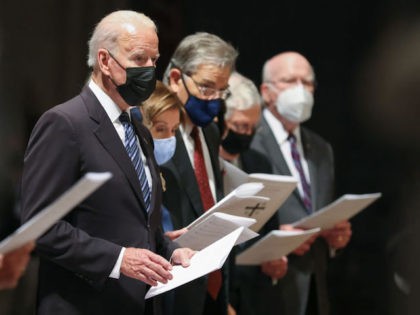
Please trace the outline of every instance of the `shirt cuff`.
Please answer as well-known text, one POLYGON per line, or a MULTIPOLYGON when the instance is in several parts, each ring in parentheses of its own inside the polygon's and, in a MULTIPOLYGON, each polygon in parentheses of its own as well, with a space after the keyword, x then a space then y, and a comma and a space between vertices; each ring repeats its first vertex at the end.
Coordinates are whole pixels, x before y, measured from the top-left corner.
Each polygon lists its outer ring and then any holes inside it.
POLYGON ((124 246, 121 250, 118 258, 110 275, 109 276, 110 278, 119 279, 120 277, 120 270, 122 262, 122 261, 124 254, 126 248, 124 246))

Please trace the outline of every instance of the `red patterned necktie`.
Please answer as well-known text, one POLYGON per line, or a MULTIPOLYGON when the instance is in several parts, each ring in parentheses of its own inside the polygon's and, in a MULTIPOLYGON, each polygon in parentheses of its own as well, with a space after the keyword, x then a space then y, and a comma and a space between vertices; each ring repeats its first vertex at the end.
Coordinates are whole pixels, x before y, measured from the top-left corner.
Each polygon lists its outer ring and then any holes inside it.
MULTIPOLYGON (((215 203, 213 197, 210 187, 209 182, 208 175, 206 170, 203 152, 198 128, 195 125, 192 130, 191 135, 194 141, 194 169, 195 175, 199 188, 204 211, 206 211, 212 207, 215 203)), ((222 284, 222 275, 220 270, 216 270, 209 274, 208 281, 208 292, 213 299, 216 300, 222 284)))

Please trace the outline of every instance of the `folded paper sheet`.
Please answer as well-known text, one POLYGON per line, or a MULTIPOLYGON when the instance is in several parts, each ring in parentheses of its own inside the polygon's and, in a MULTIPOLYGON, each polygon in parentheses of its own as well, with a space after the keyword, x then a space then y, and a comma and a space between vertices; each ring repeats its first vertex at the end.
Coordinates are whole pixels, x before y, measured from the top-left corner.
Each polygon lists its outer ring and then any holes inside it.
POLYGON ((236 265, 259 265, 264 262, 279 259, 288 254, 298 247, 312 236, 320 231, 320 228, 303 231, 291 231, 273 230, 264 237, 243 252, 236 256, 236 265))
POLYGON ((222 267, 230 252, 244 228, 245 227, 239 227, 234 231, 210 245, 202 250, 197 252, 192 258, 190 262, 190 266, 185 268, 181 266, 174 266, 172 270, 173 279, 164 284, 160 283, 156 286, 150 288, 145 297, 147 299, 173 289, 209 273, 222 267))
POLYGON ((246 183, 260 183, 264 186, 257 194, 258 196, 268 198, 268 200, 264 202, 256 202, 253 206, 249 206, 248 210, 246 214, 250 217, 254 218, 258 221, 254 225, 250 227, 253 231, 258 232, 263 226, 277 211, 297 186, 297 180, 292 176, 287 176, 271 174, 256 173, 248 174, 238 168, 229 162, 223 161, 224 179, 225 191, 226 193, 236 189, 237 186, 246 183))
POLYGON ((346 194, 325 207, 302 219, 292 224, 295 228, 302 228, 306 229, 318 227, 322 229, 328 229, 333 227, 337 223, 349 219, 364 209, 380 197, 381 197, 381 193, 373 193, 371 194, 364 194, 360 195, 350 194, 346 194))
POLYGON ((254 182, 252 183, 246 183, 239 186, 234 190, 217 203, 211 208, 205 212, 193 222, 186 227, 191 230, 193 227, 201 222, 213 213, 215 212, 219 212, 237 216, 248 217, 253 217, 253 213, 257 210, 255 210, 256 205, 265 204, 270 198, 259 196, 258 194, 265 186, 261 183, 254 182))
POLYGON ((235 245, 242 243, 259 235, 248 228, 250 226, 256 222, 256 220, 252 218, 238 216, 226 214, 226 213, 215 212, 208 216, 204 220, 190 228, 186 233, 174 240, 183 247, 188 247, 195 250, 200 250, 204 248, 233 231, 241 226, 245 227, 238 239, 235 245))
POLYGON ((6 253, 23 245, 30 241, 35 240, 50 228, 53 224, 64 216, 82 201, 91 194, 112 177, 112 174, 108 172, 102 173, 87 173, 75 184, 51 204, 39 212, 0 243, 0 253, 2 254, 6 253))

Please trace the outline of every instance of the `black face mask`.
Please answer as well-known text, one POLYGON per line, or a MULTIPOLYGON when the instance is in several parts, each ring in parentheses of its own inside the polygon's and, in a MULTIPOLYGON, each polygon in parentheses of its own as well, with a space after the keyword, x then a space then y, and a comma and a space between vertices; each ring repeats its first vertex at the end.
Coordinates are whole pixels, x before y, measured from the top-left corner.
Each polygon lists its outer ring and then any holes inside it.
MULTIPOLYGON (((125 68, 126 74, 126 83, 117 86, 117 90, 126 103, 132 106, 136 106, 140 105, 140 103, 149 98, 155 88, 156 84, 155 66, 150 66, 146 67, 133 67, 125 68)), ((109 53, 111 57, 115 60, 120 67, 124 69, 124 68, 115 58, 111 53, 109 53)))
POLYGON ((229 128, 227 136, 222 140, 222 146, 225 151, 231 154, 236 154, 241 153, 249 149, 250 145, 251 142, 255 133, 255 132, 249 135, 245 134, 241 134, 237 133, 230 129, 229 128))

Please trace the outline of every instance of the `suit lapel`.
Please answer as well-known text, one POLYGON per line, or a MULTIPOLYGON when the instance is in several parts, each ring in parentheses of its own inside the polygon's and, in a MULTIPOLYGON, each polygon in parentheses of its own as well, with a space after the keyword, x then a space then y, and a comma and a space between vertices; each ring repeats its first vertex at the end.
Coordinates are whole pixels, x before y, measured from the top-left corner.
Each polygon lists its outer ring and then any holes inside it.
POLYGON ((107 114, 93 93, 88 87, 84 87, 81 93, 81 97, 84 99, 90 118, 97 123, 97 127, 94 130, 95 135, 110 155, 119 166, 125 175, 131 187, 143 209, 145 209, 145 207, 141 193, 141 189, 138 177, 133 165, 126 151, 124 146, 107 114))
POLYGON ((204 211, 201 199, 197 181, 196 182, 195 174, 188 155, 181 133, 177 130, 176 137, 176 148, 175 153, 172 160, 177 170, 180 177, 180 181, 185 189, 187 195, 190 200, 194 210, 199 217, 204 211))
MULTIPOLYGON (((214 139, 214 134, 209 129, 215 126, 211 125, 202 129, 205 139, 210 157, 211 161, 212 167, 215 183, 216 198, 216 202, 223 198, 223 183, 221 174, 220 169, 218 151, 219 153, 219 139, 214 139), (217 150, 211 149, 213 148, 217 148, 217 150)), ((217 134, 218 138, 220 136, 217 134)))
POLYGON ((282 174, 292 176, 286 161, 282 153, 275 137, 270 127, 264 118, 262 120, 262 128, 261 132, 265 146, 266 152, 268 152, 268 156, 273 164, 273 168, 278 170, 277 174, 282 174))

